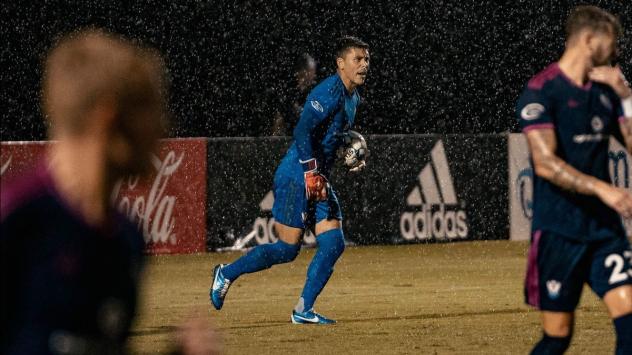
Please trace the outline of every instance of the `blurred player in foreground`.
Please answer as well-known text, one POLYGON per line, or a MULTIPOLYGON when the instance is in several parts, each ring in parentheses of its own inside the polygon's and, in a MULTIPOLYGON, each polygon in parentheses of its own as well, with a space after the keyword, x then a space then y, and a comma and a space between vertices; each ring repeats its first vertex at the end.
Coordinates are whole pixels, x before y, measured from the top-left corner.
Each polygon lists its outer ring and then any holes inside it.
POLYGON ((617 53, 616 42, 622 31, 619 21, 610 13, 592 6, 579 6, 573 10, 566 24, 566 48, 561 58, 531 79, 519 100, 517 110, 521 126, 526 136, 535 172, 532 235, 525 286, 525 295, 527 303, 541 310, 543 331, 543 337, 533 349, 532 354, 562 354, 569 346, 573 331, 574 313, 585 282, 603 300, 613 321, 617 337, 616 354, 632 354, 632 252, 619 216, 632 217, 632 195, 625 190, 611 185, 608 168, 608 148, 611 135, 627 145, 627 151, 632 151, 632 92, 619 67, 609 66, 617 53))
MULTIPOLYGON (((334 265, 344 250, 345 246, 341 222, 342 218, 341 210, 334 190, 329 183, 328 179, 338 148, 342 145, 344 133, 353 127, 356 110, 360 98, 356 88, 364 84, 369 67, 369 56, 368 45, 355 37, 343 37, 338 42, 335 54, 337 73, 324 80, 312 90, 307 99, 298 123, 294 131, 294 141, 276 172, 273 187, 275 199, 272 212, 275 219, 275 230, 279 240, 272 244, 259 245, 230 265, 217 265, 214 270, 210 299, 217 310, 221 309, 229 287, 241 275, 267 269, 274 265, 293 261, 299 253, 301 239, 307 227, 315 231, 318 249, 308 269, 306 282, 301 296, 291 316, 291 321, 296 324, 331 324, 336 322, 318 314, 313 309, 316 299, 333 273, 334 265)), ((363 162, 353 169, 358 170, 365 166, 363 162)))
POLYGON ((0 288, 0 354, 116 354, 125 352, 125 344, 136 309, 138 282, 143 263, 144 240, 137 228, 124 216, 113 209, 111 202, 112 189, 119 178, 132 174, 147 174, 150 167, 150 156, 163 132, 166 121, 164 71, 160 57, 152 51, 141 48, 125 40, 98 30, 86 30, 63 37, 50 52, 44 64, 44 76, 42 84, 42 108, 49 125, 49 138, 56 141, 36 170, 7 185, 1 192, 0 276, 2 284, 0 288))

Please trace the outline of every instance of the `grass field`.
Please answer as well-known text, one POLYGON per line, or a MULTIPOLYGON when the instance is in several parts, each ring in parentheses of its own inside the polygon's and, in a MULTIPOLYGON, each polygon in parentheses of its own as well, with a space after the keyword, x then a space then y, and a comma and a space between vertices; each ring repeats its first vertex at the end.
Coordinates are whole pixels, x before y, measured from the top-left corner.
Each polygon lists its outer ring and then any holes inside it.
MULTIPOLYGON (((337 265, 335 273, 316 304, 315 310, 338 320, 335 326, 301 326, 290 324, 289 317, 303 286, 306 268, 315 250, 304 250, 292 264, 280 265, 253 275, 245 275, 232 286, 222 311, 215 311, 207 300, 212 265, 234 260, 240 253, 150 257, 141 299, 141 313, 134 327, 131 343, 134 353, 163 353, 171 344, 176 327, 185 318, 193 314, 207 317, 222 335, 225 354, 362 354, 526 354, 540 336, 539 315, 523 304, 522 284, 526 262, 527 244, 518 242, 489 241, 423 245, 358 247, 347 248, 337 265)), ((613 329, 604 307, 589 289, 585 289, 578 313, 576 331, 569 354, 611 354, 614 348, 613 329)))

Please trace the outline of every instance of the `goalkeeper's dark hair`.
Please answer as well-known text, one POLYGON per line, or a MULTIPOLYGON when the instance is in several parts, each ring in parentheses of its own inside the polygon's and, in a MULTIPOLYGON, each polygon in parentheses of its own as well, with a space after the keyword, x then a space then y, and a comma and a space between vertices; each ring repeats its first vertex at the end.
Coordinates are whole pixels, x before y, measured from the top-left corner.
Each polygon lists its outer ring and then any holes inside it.
POLYGON ((365 42, 358 38, 353 36, 344 36, 336 40, 336 45, 334 53, 334 61, 338 58, 344 58, 345 53, 352 48, 369 49, 369 45, 365 42))
POLYGON ((621 36, 623 32, 621 24, 618 18, 612 14, 598 7, 590 5, 581 5, 574 8, 571 12, 566 22, 565 28, 567 41, 584 30, 588 29, 595 32, 612 33, 617 38, 621 36))

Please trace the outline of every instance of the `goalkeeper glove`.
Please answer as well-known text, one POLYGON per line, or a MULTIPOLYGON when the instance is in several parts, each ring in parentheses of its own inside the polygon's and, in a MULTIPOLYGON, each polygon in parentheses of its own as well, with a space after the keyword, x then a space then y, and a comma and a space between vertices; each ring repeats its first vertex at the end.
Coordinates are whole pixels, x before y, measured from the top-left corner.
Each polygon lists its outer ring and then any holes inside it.
POLYGON ((300 161, 303 167, 304 173, 306 196, 308 200, 318 201, 327 200, 327 188, 328 182, 326 178, 318 172, 316 160, 312 158, 306 161, 300 161))

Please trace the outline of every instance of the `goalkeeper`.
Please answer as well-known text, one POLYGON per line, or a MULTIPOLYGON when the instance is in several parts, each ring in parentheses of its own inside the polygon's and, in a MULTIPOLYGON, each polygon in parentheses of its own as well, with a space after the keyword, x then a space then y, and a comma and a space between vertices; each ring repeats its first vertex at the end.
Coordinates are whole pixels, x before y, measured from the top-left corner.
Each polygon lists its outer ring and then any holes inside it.
MULTIPOLYGON (((293 261, 299 253, 301 239, 306 228, 312 229, 316 236, 318 249, 308 269, 304 288, 290 319, 296 324, 331 324, 336 322, 314 312, 313 307, 316 299, 330 278, 335 264, 345 247, 341 222, 342 218, 341 210, 334 190, 328 182, 328 176, 336 158, 336 152, 343 142, 343 136, 353 125, 357 106, 360 98, 356 88, 365 82, 369 66, 369 48, 366 43, 354 37, 347 36, 338 40, 335 53, 337 73, 327 78, 314 88, 308 96, 298 123, 294 131, 294 141, 275 173, 273 189, 275 201, 272 212, 275 219, 275 230, 279 240, 275 243, 257 246, 233 263, 215 266, 210 296, 215 309, 221 309, 229 287, 241 275, 267 269, 274 265, 293 261)), ((351 170, 363 167, 365 162, 361 161, 351 170)))

